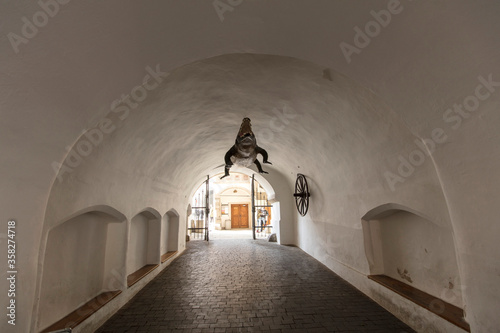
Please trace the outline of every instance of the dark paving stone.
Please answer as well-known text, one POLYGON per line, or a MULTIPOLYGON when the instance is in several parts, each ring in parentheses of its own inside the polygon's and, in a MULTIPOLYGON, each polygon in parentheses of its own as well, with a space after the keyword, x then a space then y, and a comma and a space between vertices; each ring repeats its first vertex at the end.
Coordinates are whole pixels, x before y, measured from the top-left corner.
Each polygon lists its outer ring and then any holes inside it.
POLYGON ((110 332, 186 332, 192 333, 219 332, 361 332, 409 333, 414 331, 317 261, 299 249, 266 242, 239 239, 233 240, 193 241, 187 243, 188 249, 172 263, 97 331, 101 333, 110 332))

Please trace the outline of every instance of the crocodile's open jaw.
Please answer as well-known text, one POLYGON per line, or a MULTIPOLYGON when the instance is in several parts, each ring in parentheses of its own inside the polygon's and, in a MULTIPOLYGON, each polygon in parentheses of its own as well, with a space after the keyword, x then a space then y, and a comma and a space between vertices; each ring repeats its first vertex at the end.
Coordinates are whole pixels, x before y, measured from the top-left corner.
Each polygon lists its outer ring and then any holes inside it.
POLYGON ((234 144, 227 152, 224 157, 225 161, 225 174, 220 179, 229 176, 229 170, 233 164, 236 164, 244 167, 248 167, 254 164, 257 166, 259 173, 267 173, 262 168, 257 158, 257 154, 261 154, 263 158, 263 162, 271 164, 268 160, 268 155, 265 150, 257 145, 256 139, 251 127, 251 122, 249 118, 245 117, 242 122, 234 144))
POLYGON ((250 119, 248 118, 244 118, 241 125, 240 130, 238 134, 238 140, 241 141, 248 141, 253 140, 254 136, 254 133, 252 132, 250 119))

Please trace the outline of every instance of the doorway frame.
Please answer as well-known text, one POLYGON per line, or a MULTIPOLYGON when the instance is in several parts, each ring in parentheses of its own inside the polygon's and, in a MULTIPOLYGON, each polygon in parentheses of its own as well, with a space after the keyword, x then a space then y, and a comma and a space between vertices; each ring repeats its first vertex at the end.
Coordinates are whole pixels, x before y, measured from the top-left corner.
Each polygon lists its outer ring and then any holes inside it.
POLYGON ((251 202, 232 202, 230 203, 229 204, 230 208, 229 212, 230 210, 231 229, 233 229, 232 214, 232 206, 235 205, 246 205, 248 209, 247 210, 247 217, 248 227, 244 228, 233 228, 236 229, 249 229, 251 228, 250 224, 251 218, 251 202))

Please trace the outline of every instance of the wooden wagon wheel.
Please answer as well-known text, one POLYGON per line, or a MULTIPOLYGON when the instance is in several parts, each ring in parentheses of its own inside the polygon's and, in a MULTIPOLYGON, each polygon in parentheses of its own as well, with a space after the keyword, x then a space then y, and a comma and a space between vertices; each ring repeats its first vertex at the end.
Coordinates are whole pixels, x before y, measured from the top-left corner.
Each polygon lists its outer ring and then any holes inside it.
POLYGON ((307 213, 309 205, 309 199, 310 195, 307 182, 305 176, 302 174, 297 174, 297 177, 295 185, 295 191, 294 195, 297 209, 301 216, 305 216, 307 213))

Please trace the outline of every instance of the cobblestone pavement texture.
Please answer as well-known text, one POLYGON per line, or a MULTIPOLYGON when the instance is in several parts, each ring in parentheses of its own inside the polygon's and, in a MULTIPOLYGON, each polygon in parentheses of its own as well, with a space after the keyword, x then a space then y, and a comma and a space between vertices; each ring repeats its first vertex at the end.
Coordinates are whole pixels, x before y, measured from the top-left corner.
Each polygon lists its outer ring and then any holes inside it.
POLYGON ((237 239, 233 240, 193 241, 187 243, 187 249, 98 330, 99 333, 118 332, 187 332, 191 333, 216 332, 352 332, 409 333, 414 331, 380 306, 339 277, 319 262, 298 248, 261 241, 237 239))

